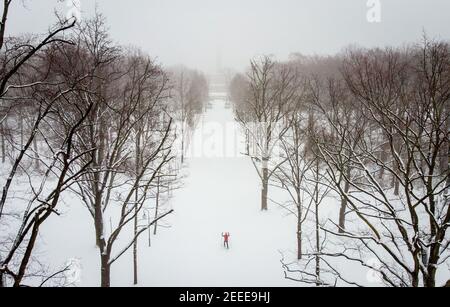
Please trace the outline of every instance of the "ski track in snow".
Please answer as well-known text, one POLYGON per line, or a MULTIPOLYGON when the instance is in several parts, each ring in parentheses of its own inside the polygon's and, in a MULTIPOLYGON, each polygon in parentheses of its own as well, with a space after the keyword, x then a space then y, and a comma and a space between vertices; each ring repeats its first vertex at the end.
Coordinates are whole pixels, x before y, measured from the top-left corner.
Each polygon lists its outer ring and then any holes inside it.
MULTIPOLYGON (((286 280, 280 262, 280 250, 295 250, 295 218, 271 204, 268 212, 260 212, 260 185, 258 177, 249 158, 244 156, 220 158, 195 157, 188 159, 186 167, 187 176, 183 188, 174 192, 174 197, 169 203, 176 212, 163 221, 171 228, 159 228, 157 236, 152 236, 152 247, 148 247, 148 233, 143 234, 139 241, 139 286, 178 286, 182 287, 231 286, 253 287, 274 286, 299 286, 299 284, 286 280), (231 233, 230 250, 224 248, 221 234, 226 231, 231 233)), ((56 268, 63 266, 68 259, 79 259, 82 267, 81 286, 100 286, 99 252, 95 246, 93 222, 87 211, 77 200, 67 202, 67 207, 61 217, 53 217, 45 227, 41 238, 46 259, 56 268)), ((132 249, 112 266, 112 286, 131 286, 133 278, 132 249)), ((225 108, 225 100, 214 100, 212 108, 204 115, 203 122, 208 123, 233 124, 238 129, 233 117, 232 110, 225 108)), ((219 130, 209 136, 220 141, 219 130)), ((202 129, 197 129, 193 141, 194 143, 202 129)))

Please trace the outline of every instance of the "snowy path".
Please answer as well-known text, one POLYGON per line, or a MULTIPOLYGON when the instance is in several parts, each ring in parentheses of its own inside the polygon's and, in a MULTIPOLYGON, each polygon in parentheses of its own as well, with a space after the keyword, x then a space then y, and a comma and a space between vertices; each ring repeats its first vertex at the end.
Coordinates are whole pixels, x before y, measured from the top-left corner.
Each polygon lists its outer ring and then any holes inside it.
MULTIPOLYGON (((172 229, 164 232, 155 244, 153 252, 148 253, 150 259, 141 265, 141 270, 147 274, 149 279, 142 282, 147 285, 179 286, 276 286, 287 285, 280 265, 278 249, 285 248, 293 228, 289 227, 291 218, 283 218, 280 210, 273 210, 268 213, 260 213, 259 208, 260 200, 258 179, 252 164, 246 157, 237 157, 233 158, 190 158, 189 163, 189 175, 185 188, 179 192, 173 202, 176 215, 171 219, 172 229), (221 233, 226 231, 231 232, 231 250, 226 250, 222 247, 221 233)), ((233 123, 233 116, 231 110, 225 109, 223 101, 215 101, 212 109, 206 115, 205 122, 223 125, 233 123)), ((220 142, 220 136, 210 136, 220 142)), ((198 143, 192 145, 198 148, 198 143)), ((219 129, 213 133, 220 133, 219 129)))
MULTIPOLYGON (((139 258, 139 285, 144 286, 287 286, 295 284, 284 279, 283 271, 280 264, 280 255, 278 251, 295 247, 295 228, 292 217, 285 217, 283 212, 273 206, 269 212, 263 213, 259 210, 260 198, 259 193, 260 189, 258 179, 252 164, 247 157, 238 157, 218 158, 194 157, 189 159, 187 167, 188 176, 183 188, 175 192, 174 199, 170 202, 176 213, 166 220, 172 227, 167 229, 160 228, 158 235, 152 238, 152 248, 147 247, 147 233, 140 239, 139 258), (228 251, 222 247, 221 233, 226 231, 231 233, 231 247, 228 251)), ((98 255, 93 243, 91 222, 85 211, 71 209, 65 217, 52 221, 66 229, 64 237, 52 232, 45 235, 51 261, 63 264, 66 259, 80 258, 83 266, 82 285, 97 286, 99 282, 98 255), (89 221, 76 223, 75 219, 89 221)), ((112 267, 112 285, 117 286, 132 286, 132 260, 130 251, 112 267)), ((204 120, 206 124, 213 123, 220 127, 228 123, 235 126, 231 110, 225 108, 225 101, 213 101, 213 108, 206 113, 204 120)), ((221 141, 220 130, 205 132, 198 128, 193 142, 201 136, 208 135, 208 139, 221 141)))

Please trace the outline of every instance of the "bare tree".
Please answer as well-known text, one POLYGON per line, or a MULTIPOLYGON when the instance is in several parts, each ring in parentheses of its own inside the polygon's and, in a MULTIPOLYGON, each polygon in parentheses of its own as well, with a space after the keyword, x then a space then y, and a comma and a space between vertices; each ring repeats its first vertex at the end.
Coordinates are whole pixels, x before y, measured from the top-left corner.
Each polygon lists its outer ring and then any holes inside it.
MULTIPOLYGON (((372 122, 378 128, 369 127, 364 133, 364 137, 336 130, 342 144, 340 152, 352 152, 350 160, 356 175, 349 177, 335 152, 323 141, 318 141, 318 148, 328 166, 328 174, 334 189, 340 196, 346 198, 352 213, 360 223, 358 227, 339 232, 327 227, 323 230, 333 236, 349 239, 340 252, 322 253, 329 257, 336 257, 358 263, 379 273, 385 283, 392 286, 420 286, 434 287, 436 283, 436 273, 448 259, 448 237, 449 205, 443 193, 447 188, 448 173, 442 173, 437 162, 449 132, 444 129, 447 115, 443 110, 449 98, 441 99, 430 98, 430 92, 421 92, 426 86, 421 71, 409 67, 420 67, 405 53, 391 49, 363 51, 357 54, 350 54, 346 62, 344 73, 347 84, 363 110, 364 120, 372 122), (374 134, 384 133, 389 143, 388 161, 382 161, 376 153, 382 145, 374 134), (377 174, 381 168, 395 178, 396 184, 393 190, 383 185, 377 174), (361 257, 361 253, 371 255, 381 266, 376 266, 361 257), (351 193, 345 193, 340 184, 341 176, 351 187, 351 193), (417 96, 427 98, 415 100, 417 96)), ((411 51, 420 54, 427 63, 430 59, 425 47, 411 51)), ((436 80, 445 80, 449 70, 437 70, 436 80)), ((445 63, 448 53, 442 52, 440 59, 445 63)))
MULTIPOLYGON (((95 103, 84 130, 78 134, 78 150, 83 152, 87 148, 96 149, 89 157, 92 162, 89 168, 73 191, 79 195, 93 219, 101 263, 101 286, 109 288, 111 266, 134 245, 137 251, 136 239, 156 222, 173 211, 163 212, 149 225, 139 225, 138 217, 145 203, 150 197, 150 191, 159 173, 174 157, 172 150, 174 136, 171 117, 167 113, 165 104, 168 91, 168 80, 161 68, 149 58, 139 53, 127 55, 110 43, 104 24, 104 18, 100 15, 83 24, 79 29, 78 35, 87 53, 84 57, 98 64, 90 88, 95 94, 95 103), (115 250, 117 239, 127 227, 131 227, 134 222, 134 233, 122 249, 115 250), (109 218, 113 220, 111 232, 107 232, 105 222, 109 218)), ((137 268, 137 253, 133 264, 137 268)), ((137 282, 137 269, 134 274, 137 282)))
POLYGON ((76 84, 65 85, 53 76, 49 76, 49 67, 48 62, 52 62, 46 51, 57 45, 67 45, 71 43, 63 37, 63 33, 75 26, 75 21, 60 20, 43 38, 16 38, 7 36, 7 24, 12 0, 4 0, 0 27, 0 84, 2 148, 2 159, 5 164, 8 153, 12 157, 7 177, 4 182, 0 202, 0 224, 8 224, 8 219, 14 217, 14 223, 18 224, 17 231, 3 233, 6 237, 5 246, 0 255, 0 286, 7 286, 10 279, 14 286, 20 286, 24 279, 30 275, 29 269, 33 259, 33 251, 42 225, 50 215, 57 213, 56 209, 62 192, 68 188, 82 171, 82 168, 75 170, 72 166, 79 157, 73 155, 73 142, 74 136, 90 109, 89 105, 78 107, 76 115, 69 119, 60 116, 66 97, 76 91, 76 84), (37 152, 37 137, 48 123, 68 124, 69 129, 59 135, 58 141, 50 141, 50 135, 45 135, 46 153, 54 153, 47 157, 38 157, 37 152), (14 137, 15 131, 7 128, 9 123, 17 119, 12 108, 23 109, 25 104, 34 111, 26 116, 30 127, 26 135, 22 125, 23 119, 19 116, 20 138, 20 147, 15 146, 14 137), (13 181, 23 174, 29 180, 31 194, 22 208, 16 196, 10 197, 13 181), (36 166, 45 165, 44 176, 40 176, 40 182, 37 186, 32 183, 35 174, 27 168, 27 164, 34 160, 36 166), (12 148, 6 152, 6 135, 8 129, 12 148), (6 205, 13 200, 16 206, 10 208, 6 205))
POLYGON ((172 100, 171 111, 178 125, 180 145, 180 154, 181 164, 185 163, 185 156, 188 145, 189 139, 194 129, 198 123, 208 97, 208 84, 204 75, 196 71, 183 67, 178 67, 172 69, 169 73, 171 84, 171 94, 172 100))
MULTIPOLYGON (((309 81, 306 109, 283 137, 283 147, 288 162, 282 165, 276 173, 277 182, 285 189, 298 186, 303 193, 303 204, 310 199, 314 205, 308 210, 315 211, 314 221, 305 220, 300 232, 312 225, 315 241, 310 250, 298 252, 296 261, 288 262, 284 254, 282 261, 287 279, 320 286, 334 286, 344 284, 356 286, 364 286, 364 281, 351 279, 341 265, 359 266, 375 273, 388 286, 436 287, 439 282, 436 276, 447 273, 450 256, 448 228, 449 214, 448 132, 449 77, 449 44, 425 39, 422 44, 402 49, 350 49, 342 60, 337 56, 335 63, 341 63, 341 68, 331 74, 322 68, 329 60, 316 58, 313 65, 302 65, 310 61, 304 57, 298 58, 309 81), (327 195, 341 199, 339 219, 321 220, 319 208, 327 195), (303 127, 303 140, 299 141, 295 132, 298 127, 303 127), (298 169, 298 164, 305 166, 297 172, 291 172, 298 169), (299 155, 297 148, 303 149, 304 154, 299 155)), ((295 203, 295 188, 291 193, 295 203)))
POLYGON ((286 131, 287 127, 282 122, 296 96, 296 88, 298 81, 297 76, 291 66, 275 63, 271 58, 266 56, 258 60, 251 61, 251 68, 247 75, 247 80, 245 84, 247 93, 243 96, 245 100, 237 101, 235 105, 235 112, 237 121, 243 126, 248 136, 252 139, 255 146, 255 151, 249 154, 261 180, 262 187, 261 194, 261 208, 263 211, 268 209, 268 195, 269 181, 274 172, 281 163, 275 163, 275 165, 270 165, 272 154, 278 144, 281 137, 286 131))
MULTIPOLYGON (((352 186, 343 177, 352 178, 353 174, 352 156, 357 153, 358 146, 365 134, 367 127, 367 121, 362 121, 363 116, 362 111, 357 102, 351 95, 342 79, 329 78, 323 81, 313 78, 310 83, 311 102, 318 110, 321 116, 327 122, 330 135, 328 145, 329 152, 333 152, 337 161, 340 165, 340 169, 345 171, 340 174, 339 184, 343 194, 349 194, 352 186), (344 139, 349 135, 354 135, 348 147, 342 144, 348 145, 344 139)), ((348 203, 346 198, 342 196, 339 214, 339 232, 344 232, 348 203)))
MULTIPOLYGON (((73 149, 75 136, 91 110, 92 104, 77 105, 69 101, 70 97, 80 90, 77 82, 68 88, 62 88, 61 83, 57 86, 49 85, 35 85, 32 90, 32 96, 36 103, 33 129, 24 146, 19 152, 19 156, 14 162, 11 178, 18 176, 19 172, 28 179, 31 196, 17 214, 20 218, 19 227, 4 258, 2 257, 2 273, 11 278, 14 286, 20 286, 26 276, 28 267, 32 259, 32 253, 38 237, 41 226, 51 214, 58 214, 57 206, 63 192, 71 186, 84 171, 87 165, 81 164, 75 166, 86 152, 75 154, 73 149), (38 133, 46 146, 38 161, 31 150, 25 149, 30 147, 32 141, 38 133), (34 160, 45 168, 43 175, 27 167, 28 162, 34 160), (16 271, 15 263, 19 263, 16 271), (55 127, 61 127, 57 131, 55 127), (66 112, 70 113, 69 117, 66 112)), ((18 202, 16 198, 16 208, 7 209, 7 213, 17 209, 18 202)), ((43 71, 47 73, 48 69, 44 67, 43 71)), ((53 80, 47 79, 50 84, 53 80)), ((25 91, 30 93, 30 88, 25 91)))

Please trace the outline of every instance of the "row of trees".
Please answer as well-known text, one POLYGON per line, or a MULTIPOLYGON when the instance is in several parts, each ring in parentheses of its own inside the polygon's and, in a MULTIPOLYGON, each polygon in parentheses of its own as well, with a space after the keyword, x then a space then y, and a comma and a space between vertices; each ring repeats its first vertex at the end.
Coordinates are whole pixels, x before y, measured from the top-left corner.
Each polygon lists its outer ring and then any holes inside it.
POLYGON ((169 70, 169 74, 172 84, 172 113, 177 122, 177 125, 179 132, 180 161, 182 165, 185 161, 186 151, 189 145, 191 135, 194 129, 199 122, 200 117, 203 113, 209 97, 209 88, 208 81, 202 73, 182 66, 170 68, 169 70))
POLYGON ((295 261, 282 260, 287 278, 321 286, 332 286, 338 284, 365 285, 365 280, 351 278, 346 267, 367 269, 388 286, 436 286, 448 275, 450 262, 450 198, 450 147, 450 47, 448 43, 424 38, 422 43, 402 48, 368 49, 350 48, 343 53, 333 57, 306 57, 296 54, 288 62, 276 62, 270 56, 253 60, 247 74, 236 76, 231 83, 230 94, 234 103, 236 117, 241 124, 247 137, 247 152, 254 163, 262 182, 262 209, 267 210, 268 186, 285 190, 289 200, 272 200, 296 216, 298 249, 295 261), (330 212, 336 217, 327 219, 330 212))
POLYGON ((192 108, 196 111, 183 116, 183 120, 193 125, 207 96, 207 83, 203 75, 186 69, 181 97, 177 88, 179 81, 146 54, 138 49, 121 47, 112 42, 101 14, 83 22, 61 19, 45 38, 9 37, 5 34, 11 0, 5 0, 1 26, 0 49, 0 127, 3 164, 2 194, 0 202, 0 286, 22 286, 25 282, 34 285, 45 285, 60 273, 44 271, 44 265, 33 252, 38 242, 40 230, 49 217, 58 214, 58 206, 65 197, 78 196, 79 203, 84 205, 92 218, 101 266, 101 286, 110 287, 111 266, 131 248, 134 253, 134 281, 138 283, 138 238, 153 225, 155 235, 157 223, 174 211, 163 207, 159 200, 169 196, 177 185, 180 166, 176 161, 181 152, 176 143, 180 133, 175 125, 176 115, 192 108), (153 209, 154 216, 143 224, 142 213, 150 214, 153 209))

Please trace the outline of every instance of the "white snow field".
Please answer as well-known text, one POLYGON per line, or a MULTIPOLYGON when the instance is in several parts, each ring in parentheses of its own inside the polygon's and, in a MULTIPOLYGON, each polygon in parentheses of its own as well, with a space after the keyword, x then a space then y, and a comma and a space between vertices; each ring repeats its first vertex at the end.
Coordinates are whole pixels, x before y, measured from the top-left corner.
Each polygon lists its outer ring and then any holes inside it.
MULTIPOLYGON (((191 155, 186 164, 184 186, 174 192, 174 196, 165 209, 172 207, 176 212, 164 220, 163 225, 171 227, 158 228, 158 234, 151 237, 152 246, 148 248, 148 233, 144 234, 139 241, 139 286, 179 286, 183 287, 230 286, 254 287, 271 286, 299 286, 299 284, 285 279, 280 260, 280 251, 295 250, 295 219, 273 204, 268 212, 260 212, 260 186, 258 178, 250 159, 240 154, 241 140, 231 109, 227 109, 225 99, 212 100, 212 107, 204 116, 193 137, 190 148, 191 155), (230 250, 226 250, 222 245, 222 232, 231 232, 230 250)), ((45 226, 41 235, 41 256, 56 269, 63 267, 68 260, 78 259, 81 265, 81 278, 79 286, 100 286, 99 252, 95 245, 93 222, 87 211, 77 198, 62 203, 62 217, 54 216, 45 226)), ((112 266, 112 286, 133 286, 132 249, 112 266)))

